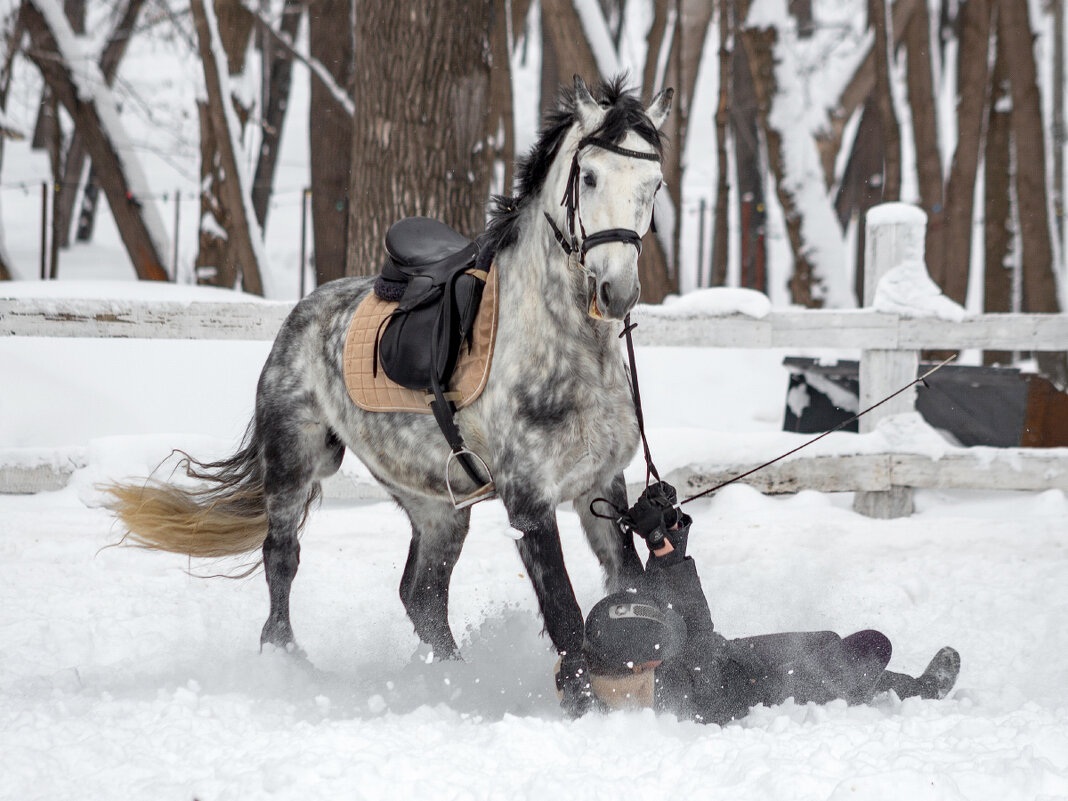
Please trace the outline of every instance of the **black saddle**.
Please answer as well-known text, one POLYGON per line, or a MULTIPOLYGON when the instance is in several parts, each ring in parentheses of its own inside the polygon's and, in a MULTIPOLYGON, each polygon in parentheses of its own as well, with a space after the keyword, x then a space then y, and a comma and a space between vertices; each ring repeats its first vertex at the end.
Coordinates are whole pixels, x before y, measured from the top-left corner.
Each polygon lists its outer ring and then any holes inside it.
POLYGON ((375 292, 382 299, 399 303, 387 321, 376 344, 382 367, 388 377, 402 386, 417 390, 432 390, 435 383, 446 385, 455 367, 461 346, 469 340, 487 275, 474 270, 480 247, 443 223, 428 218, 414 217, 395 222, 387 232, 386 247, 389 258, 375 284, 375 292))
POLYGON ((399 304, 384 322, 375 343, 374 369, 377 373, 379 363, 389 379, 406 388, 432 393, 431 408, 458 461, 483 494, 488 489, 492 494, 492 485, 481 478, 474 462, 479 458, 465 446, 454 420, 455 407, 448 393, 448 386, 462 346, 470 341, 492 257, 483 253, 479 243, 471 240, 439 221, 422 217, 410 217, 394 223, 387 232, 385 245, 389 258, 375 282, 374 292, 382 299, 399 304))
POLYGON ((409 217, 394 223, 387 232, 385 244, 392 263, 396 270, 435 271, 442 262, 471 246, 472 241, 438 220, 422 217, 409 217))

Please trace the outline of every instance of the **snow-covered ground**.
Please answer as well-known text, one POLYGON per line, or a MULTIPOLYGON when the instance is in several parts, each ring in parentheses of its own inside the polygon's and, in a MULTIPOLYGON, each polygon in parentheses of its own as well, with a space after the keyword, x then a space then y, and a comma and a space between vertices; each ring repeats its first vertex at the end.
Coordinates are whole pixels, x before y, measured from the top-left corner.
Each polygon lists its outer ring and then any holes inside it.
MULTIPOLYGON (((853 513, 849 496, 812 493, 773 499, 736 485, 689 507, 696 520, 691 542, 719 630, 729 636, 793 629, 882 629, 894 642, 893 668, 917 674, 940 645, 956 645, 964 661, 958 689, 942 702, 884 698, 871 707, 785 705, 756 711, 739 724, 704 727, 647 712, 562 718, 550 676, 554 658, 499 503, 479 506, 452 585, 451 618, 466 661, 428 665, 396 594, 409 540, 403 515, 390 504, 327 501, 308 523, 293 599, 293 622, 310 664, 258 649, 268 598, 261 573, 244 580, 192 577, 231 567, 110 545, 122 536, 98 502, 94 484, 103 478, 143 472, 175 445, 219 453, 241 436, 267 343, 137 342, 8 338, 0 341, 1 455, 82 448, 87 463, 60 492, 0 498, 0 797, 16 799, 503 798, 966 799, 1068 798, 1068 556, 1064 536, 1068 502, 1062 493, 919 492, 912 518, 878 522, 853 513)), ((746 437, 768 449, 796 441, 779 429, 787 384, 779 352, 678 349, 639 350, 646 408, 658 461, 683 462, 698 439, 742 451, 746 437)), ((566 556, 579 601, 587 610, 601 594, 601 577, 572 510, 559 513, 566 556)))

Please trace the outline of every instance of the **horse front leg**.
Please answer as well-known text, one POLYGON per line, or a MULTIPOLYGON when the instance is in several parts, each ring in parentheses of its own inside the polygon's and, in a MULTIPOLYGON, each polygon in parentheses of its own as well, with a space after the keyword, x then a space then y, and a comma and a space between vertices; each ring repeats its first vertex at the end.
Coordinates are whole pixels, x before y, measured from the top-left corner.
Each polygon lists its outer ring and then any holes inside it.
POLYGON ((431 646, 435 659, 460 659, 459 651, 448 621, 448 601, 451 576, 467 534, 470 520, 470 509, 454 510, 451 504, 425 499, 395 491, 394 497, 408 515, 412 525, 412 538, 400 588, 401 599, 420 639, 431 646))
POLYGON ((592 703, 588 664, 582 649, 584 630, 584 620, 564 563, 555 511, 552 506, 518 513, 509 508, 510 523, 524 535, 517 543, 519 554, 532 582, 546 629, 562 660, 560 674, 563 710, 570 716, 577 717, 588 711, 592 703))
POLYGON ((633 535, 624 533, 614 519, 606 519, 598 515, 615 515, 615 510, 623 511, 628 508, 627 492, 623 475, 619 474, 609 481, 606 486, 597 486, 574 500, 574 505, 591 548, 597 557, 604 571, 608 593, 614 592, 633 585, 644 571, 635 547, 633 535))

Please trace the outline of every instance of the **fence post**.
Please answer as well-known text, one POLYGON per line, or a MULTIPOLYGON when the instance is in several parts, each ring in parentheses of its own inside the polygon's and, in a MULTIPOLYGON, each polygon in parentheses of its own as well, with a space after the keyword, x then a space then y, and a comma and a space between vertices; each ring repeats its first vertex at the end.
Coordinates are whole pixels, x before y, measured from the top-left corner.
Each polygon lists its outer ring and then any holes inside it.
MULTIPOLYGON (((864 307, 872 306, 877 285, 884 274, 907 259, 923 260, 927 216, 921 209, 906 203, 885 203, 867 211, 866 224, 864 291, 864 307)), ((913 350, 878 349, 862 351, 859 374, 860 408, 867 408, 916 378, 920 354, 913 350)), ((856 492, 854 500, 854 510, 869 517, 888 518, 907 516, 913 512, 912 488, 904 486, 892 486, 889 491, 856 492)), ((860 433, 870 432, 886 417, 915 410, 915 387, 859 419, 860 433)))

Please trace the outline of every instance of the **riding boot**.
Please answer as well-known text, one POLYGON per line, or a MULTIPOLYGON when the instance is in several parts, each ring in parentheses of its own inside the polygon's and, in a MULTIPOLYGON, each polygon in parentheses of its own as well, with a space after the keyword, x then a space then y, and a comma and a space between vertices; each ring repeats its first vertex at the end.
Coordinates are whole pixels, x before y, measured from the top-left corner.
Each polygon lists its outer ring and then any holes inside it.
POLYGON ((885 671, 876 684, 875 694, 892 690, 896 693, 899 699, 914 697, 932 700, 945 698, 955 684, 960 668, 960 657, 956 649, 946 646, 937 652, 923 673, 916 678, 903 674, 885 671))

